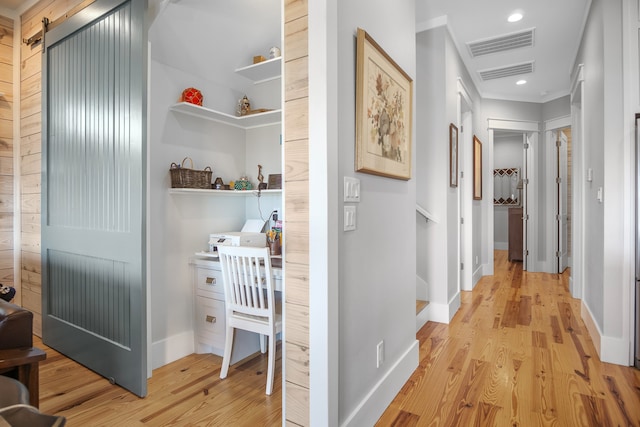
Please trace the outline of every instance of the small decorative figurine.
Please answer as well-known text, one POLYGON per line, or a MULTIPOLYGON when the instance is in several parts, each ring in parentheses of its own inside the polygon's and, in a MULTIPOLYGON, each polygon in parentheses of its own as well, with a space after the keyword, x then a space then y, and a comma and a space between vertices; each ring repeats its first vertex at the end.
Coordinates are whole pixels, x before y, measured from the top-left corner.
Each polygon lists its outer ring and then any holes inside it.
POLYGON ((279 48, 275 46, 271 48, 269 52, 269 58, 272 59, 276 58, 281 56, 281 52, 279 48))
POLYGON ((260 190, 267 189, 267 184, 262 181, 264 181, 264 177, 262 173, 262 165, 258 164, 258 173, 257 177, 259 182, 258 189, 260 190))
POLYGON ((238 105, 237 107, 236 114, 239 116, 243 116, 249 114, 251 110, 250 102, 246 94, 243 98, 238 101, 238 105))

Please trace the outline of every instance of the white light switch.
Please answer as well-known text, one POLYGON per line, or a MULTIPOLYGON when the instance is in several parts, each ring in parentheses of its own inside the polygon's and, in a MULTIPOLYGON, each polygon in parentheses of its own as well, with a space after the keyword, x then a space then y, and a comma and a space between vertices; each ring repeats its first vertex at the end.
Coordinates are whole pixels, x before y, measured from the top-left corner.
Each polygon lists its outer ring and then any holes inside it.
POLYGON ((360 202, 360 180, 356 178, 344 176, 344 202, 360 202))
POLYGON ((351 231, 356 230, 356 206, 344 206, 344 231, 351 231))
POLYGON ((597 191, 597 199, 599 203, 603 203, 603 188, 601 187, 599 187, 597 191))

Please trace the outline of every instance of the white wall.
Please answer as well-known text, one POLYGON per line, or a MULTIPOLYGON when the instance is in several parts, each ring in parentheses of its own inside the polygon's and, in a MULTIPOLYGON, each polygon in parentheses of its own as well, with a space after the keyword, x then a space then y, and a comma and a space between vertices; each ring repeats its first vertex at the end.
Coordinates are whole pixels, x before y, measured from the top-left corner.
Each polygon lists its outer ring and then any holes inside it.
MULTIPOLYGON (((337 60, 338 71, 337 100, 327 108, 337 112, 338 122, 337 172, 340 185, 344 176, 357 177, 361 183, 361 201, 357 205, 357 231, 338 232, 339 285, 339 424, 372 426, 418 364, 417 342, 415 336, 415 249, 415 203, 416 199, 415 178, 408 181, 398 180, 354 172, 355 110, 355 36, 357 27, 365 29, 388 54, 414 79, 416 74, 415 47, 414 0, 407 0, 396 2, 356 0, 349 2, 337 2, 337 60), (385 362, 380 368, 376 368, 376 345, 384 340, 385 362)), ((337 199, 342 201, 342 191, 338 190, 337 199)), ((338 209, 342 211, 344 203, 338 203, 338 209)), ((323 285, 311 283, 311 287, 323 285)))
MULTIPOLYGON (((459 170, 465 172, 467 185, 471 185, 471 170, 465 170, 465 165, 472 155, 470 140, 473 133, 482 137, 486 134, 479 122, 481 101, 473 83, 462 61, 446 26, 438 26, 417 34, 417 98, 416 102, 417 116, 428 118, 417 122, 416 128, 417 162, 417 203, 424 207, 438 219, 438 223, 418 221, 417 245, 418 273, 429 284, 430 316, 432 320, 448 323, 459 307, 461 285, 459 280, 460 252, 459 219, 461 215, 460 198, 461 187, 449 187, 449 124, 454 123, 460 131, 463 125, 458 122, 458 85, 459 79, 469 92, 473 106, 473 125, 467 127, 459 137, 459 170)), ((473 234, 473 258, 478 255, 479 263, 483 260, 480 255, 481 227, 476 227, 476 217, 483 218, 478 203, 469 199, 466 203, 473 204, 474 220, 466 220, 466 229, 473 234)))
POLYGON ((250 64, 253 53, 268 52, 269 45, 279 45, 279 38, 267 36, 257 46, 253 32, 260 34, 260 23, 265 33, 279 33, 280 23, 278 1, 271 2, 277 8, 273 14, 265 3, 265 10, 258 17, 236 13, 236 24, 232 18, 236 6, 242 9, 242 1, 227 5, 228 9, 222 10, 221 5, 199 0, 186 0, 179 3, 172 3, 162 9, 150 31, 149 124, 149 240, 151 337, 152 368, 156 368, 193 352, 193 286, 189 259, 198 251, 207 249, 208 235, 213 232, 239 231, 247 218, 268 218, 271 211, 277 208, 282 217, 281 196, 215 197, 204 195, 169 194, 170 183, 169 168, 172 162, 179 163, 186 157, 192 158, 194 168, 199 169, 209 166, 213 169, 213 179, 220 176, 226 184, 245 174, 257 186, 257 163, 262 164, 265 181, 269 173, 281 173, 280 124, 246 130, 169 111, 170 107, 178 101, 183 89, 194 86, 202 91, 206 107, 234 114, 236 101, 245 93, 249 95, 253 108, 275 108, 280 104, 280 78, 259 87, 233 71, 240 66, 250 64), (252 24, 246 40, 242 36, 229 40, 229 34, 243 19, 252 24), (218 40, 219 49, 209 54, 202 54, 201 44, 193 40, 218 40))
MULTIPOLYGON (((624 108, 625 92, 623 87, 622 58, 623 45, 621 27, 627 16, 623 14, 622 1, 611 1, 593 0, 575 65, 584 64, 584 91, 583 106, 585 117, 585 126, 583 139, 576 148, 584 153, 584 168, 593 170, 593 181, 586 183, 584 198, 584 226, 585 234, 584 283, 577 285, 583 287, 583 316, 594 338, 602 360, 617 363, 628 363, 629 345, 629 309, 624 302, 629 298, 630 274, 632 264, 631 253, 625 249, 625 229, 629 230, 631 221, 629 209, 625 209, 625 202, 632 194, 628 185, 632 171, 632 160, 628 155, 632 139, 625 136, 624 108), (597 200, 597 193, 601 187, 604 195, 603 203, 597 200)), ((575 178, 584 181, 584 176, 575 178)))

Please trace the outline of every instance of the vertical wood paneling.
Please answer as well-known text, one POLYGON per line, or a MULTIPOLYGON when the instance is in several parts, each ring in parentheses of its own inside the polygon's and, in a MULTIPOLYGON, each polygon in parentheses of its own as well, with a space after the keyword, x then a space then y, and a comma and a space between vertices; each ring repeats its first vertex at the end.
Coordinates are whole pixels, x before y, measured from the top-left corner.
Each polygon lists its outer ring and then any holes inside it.
MULTIPOLYGON (((0 283, 9 286, 16 286, 14 282, 14 248, 13 243, 14 229, 13 225, 14 215, 14 173, 13 160, 14 156, 13 119, 14 108, 13 103, 13 35, 14 27, 13 20, 0 16, 0 91, 4 95, 0 97, 0 283)), ((20 295, 15 301, 19 301, 20 295)), ((17 286, 18 291, 21 287, 17 286)))
MULTIPOLYGON (((20 79, 21 83, 20 134, 21 178, 33 182, 40 181, 41 125, 41 78, 42 56, 41 45, 29 46, 21 42, 20 53, 20 79)), ((41 337, 41 323, 40 234, 40 190, 35 190, 32 185, 22 191, 20 195, 23 220, 21 234, 22 243, 21 248, 21 285, 24 296, 22 305, 34 313, 34 333, 41 337), (25 223, 25 218, 30 218, 25 223)), ((20 39, 27 39, 42 29, 42 19, 46 17, 52 22, 82 2, 82 0, 42 0, 21 15, 21 32, 20 39)))
POLYGON ((306 0, 285 0, 284 57, 285 61, 284 90, 284 110, 285 124, 284 147, 285 229, 289 236, 295 235, 297 239, 290 239, 285 246, 285 275, 287 284, 285 333, 286 341, 286 361, 285 384, 286 420, 287 425, 310 426, 309 352, 309 195, 308 84, 308 27, 307 23, 308 5, 306 0))

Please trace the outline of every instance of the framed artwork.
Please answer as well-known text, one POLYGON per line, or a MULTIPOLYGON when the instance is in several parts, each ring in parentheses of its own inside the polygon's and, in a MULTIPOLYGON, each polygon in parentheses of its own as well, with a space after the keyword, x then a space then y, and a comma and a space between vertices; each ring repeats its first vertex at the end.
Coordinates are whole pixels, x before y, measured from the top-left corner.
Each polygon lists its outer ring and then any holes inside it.
POLYGON ((454 124, 450 124, 449 128, 450 162, 450 187, 458 187, 458 129, 454 124))
POLYGON ((408 181, 411 177, 412 147, 412 80, 363 29, 358 28, 357 33, 356 95, 356 128, 355 167, 356 171, 408 181))
POLYGON ((474 135, 473 140, 473 200, 482 200, 482 144, 480 140, 474 135))

